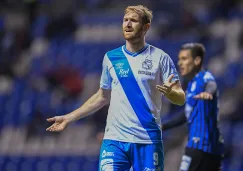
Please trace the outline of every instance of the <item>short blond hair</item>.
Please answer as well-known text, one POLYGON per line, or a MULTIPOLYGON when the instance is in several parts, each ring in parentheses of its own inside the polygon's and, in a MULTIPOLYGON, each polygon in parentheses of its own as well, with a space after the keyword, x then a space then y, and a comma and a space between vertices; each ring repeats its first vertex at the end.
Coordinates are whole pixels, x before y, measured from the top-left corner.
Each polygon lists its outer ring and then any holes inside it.
POLYGON ((145 6, 141 5, 136 5, 138 6, 129 6, 126 8, 124 13, 127 14, 129 12, 134 12, 136 13, 141 17, 143 24, 151 23, 153 16, 152 11, 145 6))

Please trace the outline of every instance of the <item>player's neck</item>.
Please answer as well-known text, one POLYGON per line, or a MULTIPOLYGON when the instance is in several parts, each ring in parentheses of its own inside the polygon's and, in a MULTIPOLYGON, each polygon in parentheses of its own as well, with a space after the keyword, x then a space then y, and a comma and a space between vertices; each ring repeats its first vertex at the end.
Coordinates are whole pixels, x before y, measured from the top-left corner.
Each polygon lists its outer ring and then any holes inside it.
POLYGON ((133 53, 137 52, 142 49, 143 49, 146 44, 145 40, 143 38, 143 40, 135 42, 135 43, 128 41, 126 41, 126 49, 131 52, 133 53))
POLYGON ((201 71, 205 69, 202 68, 195 68, 195 70, 188 76, 189 78, 189 80, 191 80, 201 71))

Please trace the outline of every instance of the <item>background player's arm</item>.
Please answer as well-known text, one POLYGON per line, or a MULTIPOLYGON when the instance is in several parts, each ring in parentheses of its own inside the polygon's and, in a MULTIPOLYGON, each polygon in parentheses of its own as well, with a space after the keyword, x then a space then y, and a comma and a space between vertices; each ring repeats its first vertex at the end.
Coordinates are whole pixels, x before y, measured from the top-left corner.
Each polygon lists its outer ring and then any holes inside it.
POLYGON ((186 112, 182 111, 175 116, 177 117, 172 118, 172 119, 163 123, 162 124, 162 130, 167 130, 181 125, 185 123, 186 123, 187 119, 185 115, 185 113, 186 112))
POLYGON ((107 55, 105 55, 102 66, 102 73, 100 83, 100 88, 97 93, 96 93, 90 98, 79 108, 68 114, 61 116, 56 116, 52 118, 47 119, 48 122, 56 122, 48 128, 45 130, 50 131, 61 131, 66 128, 69 123, 85 117, 97 111, 105 105, 109 103, 111 95, 111 85, 112 79, 110 75, 109 68, 107 62, 107 55))
POLYGON ((111 90, 109 89, 104 89, 100 88, 97 93, 96 93, 91 97, 79 108, 68 114, 61 116, 56 116, 52 118, 47 119, 48 122, 56 122, 48 128, 45 130, 50 131, 61 131, 66 128, 69 123, 80 119, 85 117, 97 111, 105 105, 109 103, 111 94, 111 90))
POLYGON ((207 82, 205 87, 205 91, 198 94, 194 96, 194 98, 199 99, 207 100, 211 100, 213 99, 213 95, 216 91, 217 89, 217 85, 215 81, 211 81, 207 82))

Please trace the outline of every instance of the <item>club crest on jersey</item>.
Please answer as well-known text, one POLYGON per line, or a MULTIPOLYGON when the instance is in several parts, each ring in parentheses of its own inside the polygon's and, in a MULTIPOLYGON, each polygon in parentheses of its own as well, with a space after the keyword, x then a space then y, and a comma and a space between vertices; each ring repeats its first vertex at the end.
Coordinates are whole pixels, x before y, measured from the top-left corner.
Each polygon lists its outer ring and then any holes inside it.
POLYGON ((153 66, 152 61, 152 60, 147 59, 142 63, 142 67, 147 70, 151 70, 153 66))

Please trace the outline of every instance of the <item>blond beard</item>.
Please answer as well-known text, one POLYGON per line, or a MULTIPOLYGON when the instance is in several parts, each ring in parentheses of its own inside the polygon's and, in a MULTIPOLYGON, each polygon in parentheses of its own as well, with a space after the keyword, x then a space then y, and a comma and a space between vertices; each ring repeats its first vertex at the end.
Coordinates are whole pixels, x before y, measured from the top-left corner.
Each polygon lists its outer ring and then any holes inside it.
POLYGON ((130 36, 129 37, 128 39, 125 35, 125 30, 123 30, 123 35, 125 40, 130 41, 134 41, 141 38, 143 34, 143 32, 142 28, 138 30, 134 35, 130 36))

